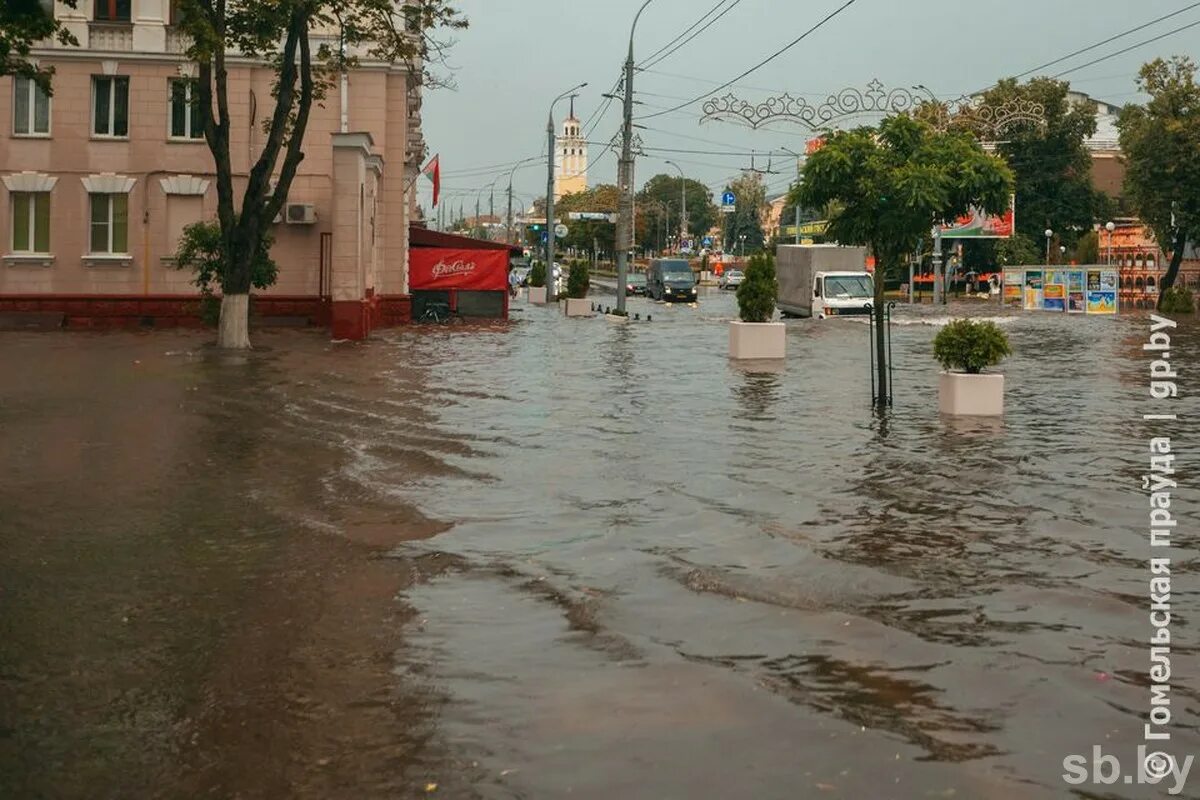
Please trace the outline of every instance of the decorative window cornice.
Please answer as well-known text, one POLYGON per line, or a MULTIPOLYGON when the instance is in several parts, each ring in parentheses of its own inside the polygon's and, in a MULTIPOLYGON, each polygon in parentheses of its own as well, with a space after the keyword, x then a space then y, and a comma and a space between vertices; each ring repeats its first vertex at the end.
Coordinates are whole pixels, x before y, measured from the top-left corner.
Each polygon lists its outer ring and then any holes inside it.
POLYGON ((132 189, 136 182, 135 178, 109 173, 101 173, 82 177, 81 180, 87 193, 108 194, 116 194, 129 193, 132 189))
POLYGON ((185 174, 179 174, 160 179, 160 184, 164 193, 168 195, 204 195, 207 191, 209 183, 207 179, 185 174))
POLYGON ((53 189, 58 179, 57 177, 42 173, 28 171, 24 172, 5 175, 1 178, 6 188, 11 192, 48 192, 53 189))

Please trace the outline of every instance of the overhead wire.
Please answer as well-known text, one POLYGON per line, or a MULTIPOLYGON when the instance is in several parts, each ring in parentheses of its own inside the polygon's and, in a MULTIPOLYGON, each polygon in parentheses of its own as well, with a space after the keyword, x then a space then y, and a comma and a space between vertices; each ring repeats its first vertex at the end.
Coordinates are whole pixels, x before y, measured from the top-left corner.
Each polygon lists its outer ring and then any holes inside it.
POLYGON ((675 107, 643 116, 638 119, 649 119, 684 108, 732 85, 769 63, 801 42, 838 16, 858 0, 846 0, 843 4, 816 23, 803 33, 784 46, 750 68, 723 84, 675 107))
MULTIPOLYGON (((650 56, 642 63, 641 68, 652 67, 669 57, 717 22, 740 4, 743 0, 734 0, 727 7, 701 27, 688 35, 688 31, 686 31, 666 46, 650 56), (685 34, 687 38, 679 41, 685 34), (670 46, 678 41, 674 47, 670 46)), ((720 0, 709 13, 710 14, 728 0, 720 0)), ((703 17, 694 24, 690 30, 703 21, 703 17)))

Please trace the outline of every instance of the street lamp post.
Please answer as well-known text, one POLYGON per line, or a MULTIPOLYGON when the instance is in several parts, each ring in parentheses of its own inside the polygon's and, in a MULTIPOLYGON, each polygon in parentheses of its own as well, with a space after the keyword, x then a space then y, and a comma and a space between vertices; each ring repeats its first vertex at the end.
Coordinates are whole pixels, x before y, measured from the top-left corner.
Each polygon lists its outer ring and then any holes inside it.
POLYGON ((1105 228, 1108 234, 1107 264, 1110 268, 1112 264, 1113 235, 1116 225, 1112 220, 1106 223, 1105 228))
POLYGON ((624 83, 622 141, 618 175, 620 198, 616 236, 617 260, 617 311, 624 316, 625 311, 628 262, 633 239, 632 230, 635 223, 633 216, 633 190, 632 135, 634 61, 633 44, 636 27, 641 15, 652 0, 644 0, 633 20, 629 39, 624 83))
POLYGON ((1046 264, 1050 265, 1050 250, 1053 233, 1053 229, 1047 228, 1044 232, 1046 240, 1046 264))
POLYGON ((550 105, 547 123, 547 177, 546 214, 547 241, 546 252, 545 278, 546 303, 548 303, 554 288, 554 275, 553 277, 555 235, 554 208, 555 137, 553 111, 555 104, 568 96, 575 96, 575 92, 587 86, 586 81, 558 95, 550 105))
POLYGON ((686 199, 686 179, 683 171, 681 167, 673 161, 667 160, 666 163, 674 167, 679 171, 681 179, 681 217, 680 248, 682 251, 682 245, 687 236, 687 224, 688 226, 686 199))
POLYGON ((744 243, 746 238, 746 234, 739 235, 741 257, 744 262, 744 243))

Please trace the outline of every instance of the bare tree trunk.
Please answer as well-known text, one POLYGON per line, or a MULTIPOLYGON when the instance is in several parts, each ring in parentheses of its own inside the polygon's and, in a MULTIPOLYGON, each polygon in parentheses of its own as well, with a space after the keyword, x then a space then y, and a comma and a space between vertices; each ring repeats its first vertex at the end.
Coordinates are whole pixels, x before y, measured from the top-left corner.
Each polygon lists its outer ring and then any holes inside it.
POLYGON ((1176 232, 1171 259, 1167 272, 1162 279, 1159 288, 1159 293, 1156 307, 1161 310, 1166 291, 1173 287, 1177 279, 1187 241, 1187 230, 1180 229, 1176 232))
POLYGON ((249 296, 246 292, 241 294, 225 294, 222 299, 217 343, 218 347, 225 349, 250 349, 248 330, 249 296))

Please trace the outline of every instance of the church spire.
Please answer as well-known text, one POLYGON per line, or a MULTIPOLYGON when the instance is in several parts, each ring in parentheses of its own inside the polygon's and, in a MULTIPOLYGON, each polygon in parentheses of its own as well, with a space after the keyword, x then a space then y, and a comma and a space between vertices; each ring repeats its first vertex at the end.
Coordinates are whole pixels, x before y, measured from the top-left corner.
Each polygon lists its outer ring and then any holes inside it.
POLYGON ((569 119, 575 119, 574 108, 574 102, 575 96, 573 93, 570 97, 570 110, 569 119))

